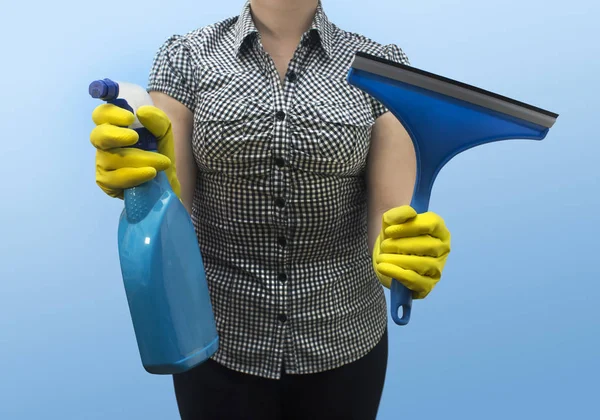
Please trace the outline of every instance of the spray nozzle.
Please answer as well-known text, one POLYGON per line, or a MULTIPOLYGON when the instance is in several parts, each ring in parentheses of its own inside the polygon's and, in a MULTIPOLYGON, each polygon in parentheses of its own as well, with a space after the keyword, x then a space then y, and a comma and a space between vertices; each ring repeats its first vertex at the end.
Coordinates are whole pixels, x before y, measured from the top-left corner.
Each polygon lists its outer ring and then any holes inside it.
POLYGON ((112 101, 118 98, 119 92, 119 85, 115 82, 109 79, 105 79, 93 81, 89 86, 89 93, 93 98, 100 99, 106 101, 112 101))

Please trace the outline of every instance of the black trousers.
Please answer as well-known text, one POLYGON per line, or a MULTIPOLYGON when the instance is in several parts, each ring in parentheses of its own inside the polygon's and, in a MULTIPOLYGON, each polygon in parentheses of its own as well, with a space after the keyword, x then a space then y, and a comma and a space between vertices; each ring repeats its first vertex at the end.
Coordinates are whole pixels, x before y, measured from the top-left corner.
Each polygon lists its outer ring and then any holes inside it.
POLYGON ((377 346, 361 359, 336 369, 315 374, 303 375, 284 375, 278 380, 267 379, 237 372, 226 368, 211 359, 189 371, 173 376, 175 392, 181 420, 318 420, 322 419, 367 420, 375 420, 379 406, 385 379, 388 353, 387 329, 377 346))

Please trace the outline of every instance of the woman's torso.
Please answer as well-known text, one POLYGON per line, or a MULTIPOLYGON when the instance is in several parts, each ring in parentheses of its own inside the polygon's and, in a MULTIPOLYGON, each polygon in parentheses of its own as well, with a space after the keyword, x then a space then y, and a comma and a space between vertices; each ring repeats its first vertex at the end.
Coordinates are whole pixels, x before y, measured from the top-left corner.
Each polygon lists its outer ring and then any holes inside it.
POLYGON ((345 81, 356 50, 385 57, 402 51, 341 30, 331 23, 319 7, 312 30, 306 33, 290 65, 283 84, 271 60, 263 51, 246 5, 241 16, 192 32, 184 37, 174 36, 167 43, 171 50, 171 65, 180 64, 191 88, 194 115, 193 150, 198 169, 192 216, 202 253, 221 341, 214 359, 234 369, 268 377, 278 377, 283 362, 288 373, 309 373, 329 369, 357 359, 373 347, 385 329, 387 317, 384 295, 373 269, 367 239, 367 197, 364 176, 372 127, 383 106, 345 81))

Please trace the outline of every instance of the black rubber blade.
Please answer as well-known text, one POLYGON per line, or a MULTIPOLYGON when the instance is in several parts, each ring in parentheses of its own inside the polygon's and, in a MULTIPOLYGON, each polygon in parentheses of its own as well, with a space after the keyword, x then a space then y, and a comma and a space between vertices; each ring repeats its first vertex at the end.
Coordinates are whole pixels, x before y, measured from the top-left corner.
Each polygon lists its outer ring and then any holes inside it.
POLYGON ((413 67, 391 61, 358 51, 351 66, 355 69, 364 71, 412 85, 461 100, 537 124, 550 129, 554 124, 559 115, 555 113, 461 82, 432 73, 413 67))

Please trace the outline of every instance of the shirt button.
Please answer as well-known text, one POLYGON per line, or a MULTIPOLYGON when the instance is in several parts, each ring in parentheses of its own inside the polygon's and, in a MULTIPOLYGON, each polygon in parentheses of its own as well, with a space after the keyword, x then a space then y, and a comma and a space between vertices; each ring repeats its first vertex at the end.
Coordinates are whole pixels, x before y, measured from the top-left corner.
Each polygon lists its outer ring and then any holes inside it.
POLYGON ((279 273, 278 278, 279 281, 283 283, 287 281, 287 275, 284 273, 279 273))
POLYGON ((279 197, 275 199, 275 205, 279 208, 283 208, 285 205, 285 200, 283 198, 279 197))
POLYGON ((278 317, 278 318, 281 323, 285 323, 287 320, 287 316, 284 314, 280 314, 278 317))
POLYGON ((289 82, 294 83, 297 79, 297 74, 293 71, 292 71, 288 74, 288 78, 289 82))
POLYGON ((278 243, 281 247, 285 247, 286 243, 286 238, 282 236, 278 238, 278 243))
POLYGON ((282 111, 278 111, 275 116, 277 120, 282 121, 284 120, 286 115, 285 112, 282 111))
POLYGON ((275 163, 278 167, 282 168, 281 167, 285 166, 285 160, 283 158, 279 157, 275 159, 275 163))

